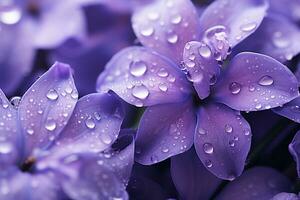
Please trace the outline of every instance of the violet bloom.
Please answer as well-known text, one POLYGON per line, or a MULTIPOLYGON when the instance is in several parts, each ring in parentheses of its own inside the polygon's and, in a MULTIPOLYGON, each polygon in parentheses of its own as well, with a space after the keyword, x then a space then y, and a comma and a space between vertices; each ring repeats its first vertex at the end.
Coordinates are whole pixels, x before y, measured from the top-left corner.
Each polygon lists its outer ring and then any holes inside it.
POLYGON ((134 147, 132 142, 134 138, 125 134, 116 141, 124 115, 121 104, 112 94, 90 94, 78 99, 78 94, 71 73, 70 65, 55 63, 47 72, 38 79, 24 95, 21 100, 15 96, 10 103, 0 90, 0 111, 1 115, 0 126, 0 199, 7 200, 19 199, 23 200, 52 199, 85 199, 89 200, 118 198, 123 200, 128 198, 124 187, 128 180, 133 162, 134 147))
POLYGON ((231 180, 241 174, 250 148, 251 138, 251 131, 248 123, 241 115, 239 111, 253 111, 273 108, 285 104, 298 96, 298 83, 295 77, 289 69, 277 61, 265 55, 247 52, 239 54, 232 59, 226 68, 221 69, 217 63, 226 58, 229 50, 242 40, 255 31, 263 19, 267 8, 265 1, 216 1, 207 8, 202 15, 199 23, 195 7, 190 1, 182 0, 174 1, 158 1, 136 12, 133 16, 133 28, 138 38, 145 47, 130 47, 120 52, 107 64, 106 69, 99 77, 97 84, 98 92, 104 92, 112 90, 128 103, 138 106, 149 106, 146 110, 139 125, 136 141, 136 161, 142 164, 150 165, 159 162, 189 149, 194 144, 198 155, 205 167, 219 178, 231 180), (192 100, 194 93, 190 83, 191 81, 200 99, 201 107, 197 111, 192 100), (180 69, 183 54, 183 73, 180 69))

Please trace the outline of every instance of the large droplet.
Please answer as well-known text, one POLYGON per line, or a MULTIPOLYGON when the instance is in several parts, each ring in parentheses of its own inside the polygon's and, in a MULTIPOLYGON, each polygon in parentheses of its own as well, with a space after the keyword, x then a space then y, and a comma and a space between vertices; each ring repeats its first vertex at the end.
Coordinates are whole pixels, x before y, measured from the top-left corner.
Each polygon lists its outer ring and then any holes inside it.
POLYGON ((10 25, 18 23, 20 21, 22 14, 21 9, 17 7, 12 7, 12 8, 2 11, 0 11, 0 20, 2 23, 10 25))
POLYGON ((145 99, 149 96, 149 91, 146 86, 142 85, 138 85, 140 86, 134 86, 132 90, 132 95, 137 98, 140 99, 144 100, 145 99))
POLYGON ((251 22, 251 23, 244 24, 241 26, 241 30, 245 32, 249 32, 254 30, 256 28, 257 24, 255 22, 251 22))
POLYGON ((259 80, 259 84, 263 86, 268 86, 272 85, 274 81, 273 78, 267 75, 265 76, 264 76, 259 80))
POLYGON ((211 52, 210 48, 206 45, 204 45, 200 47, 199 50, 198 49, 200 55, 205 58, 209 58, 211 56, 211 52))
POLYGON ((151 36, 154 32, 154 28, 152 26, 148 26, 148 27, 143 28, 140 33, 144 36, 146 37, 151 36))
POLYGON ((147 70, 147 66, 145 62, 141 61, 133 61, 132 63, 131 61, 130 68, 130 73, 134 76, 139 77, 144 75, 147 70))
POLYGON ((239 83, 235 82, 234 82, 230 84, 229 89, 230 90, 232 94, 239 94, 241 90, 241 85, 239 83))
POLYGON ((161 77, 167 77, 169 75, 167 70, 165 68, 161 68, 158 72, 157 75, 161 77))
POLYGON ((6 143, 0 143, 0 154, 7 154, 11 153, 11 152, 13 149, 12 145, 10 143, 4 142, 6 143))
POLYGON ((50 89, 46 95, 46 96, 49 100, 53 100, 53 101, 58 99, 58 92, 57 94, 56 90, 52 89, 50 89))
POLYGON ((204 152, 208 154, 212 154, 214 150, 213 145, 209 143, 204 143, 203 148, 204 152))
POLYGON ((88 117, 85 121, 85 123, 86 127, 90 129, 94 129, 96 125, 93 118, 92 117, 88 117))
POLYGON ((56 128, 56 122, 53 120, 48 120, 45 125, 45 128, 49 131, 54 131, 56 128))
POLYGON ((158 84, 160 85, 158 86, 161 91, 165 92, 169 89, 168 88, 167 84, 163 83, 160 83, 162 84, 158 84))
POLYGON ((282 33, 280 32, 275 32, 273 35, 272 40, 275 47, 280 48, 285 48, 289 46, 290 44, 290 40, 288 38, 284 37, 282 33))

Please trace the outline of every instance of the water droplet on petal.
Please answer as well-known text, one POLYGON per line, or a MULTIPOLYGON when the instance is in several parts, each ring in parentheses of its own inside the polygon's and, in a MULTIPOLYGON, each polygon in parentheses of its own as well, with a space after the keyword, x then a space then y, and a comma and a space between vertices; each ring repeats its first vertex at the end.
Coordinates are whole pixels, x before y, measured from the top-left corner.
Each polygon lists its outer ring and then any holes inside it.
POLYGON ((259 84, 263 86, 267 86, 272 85, 274 81, 273 78, 267 75, 265 76, 264 76, 259 80, 259 84))
POLYGON ((232 140, 230 140, 229 143, 230 146, 233 147, 235 146, 235 142, 232 140))
POLYGON ((205 166, 209 168, 211 168, 213 165, 211 161, 210 160, 206 160, 205 162, 205 166))
POLYGON ((251 23, 244 24, 241 26, 241 30, 247 32, 253 31, 255 29, 257 25, 255 22, 251 22, 251 23))
POLYGON ((144 75, 147 70, 147 66, 145 62, 141 61, 133 61, 132 63, 131 61, 130 68, 130 73, 134 76, 139 77, 144 75))
POLYGON ((7 142, 3 143, 0 143, 0 154, 8 154, 12 152, 13 148, 11 144, 9 143, 5 143, 7 142))
POLYGON ((86 127, 90 129, 94 129, 96 125, 93 118, 89 116, 85 121, 85 123, 86 127))
POLYGON ((10 102, 15 109, 17 109, 19 106, 21 101, 21 97, 17 96, 13 97, 10 99, 10 102))
POLYGON ((203 148, 204 152, 208 154, 212 154, 214 150, 213 145, 209 143, 204 143, 203 148))
POLYGON ((167 41, 172 44, 173 44, 177 43, 178 39, 178 35, 174 33, 170 33, 167 37, 167 41))
POLYGON ((22 14, 22 12, 20 8, 14 6, 14 7, 11 8, 0 12, 0 20, 2 23, 10 25, 18 23, 20 21, 22 14))
POLYGON ((233 131, 233 127, 231 125, 227 124, 225 126, 225 132, 227 133, 231 133, 233 131))
POLYGON ((158 76, 163 77, 167 77, 169 75, 166 69, 165 68, 161 68, 158 72, 158 74, 157 72, 158 76))
POLYGON ((137 98, 140 99, 144 100, 145 99, 149 96, 149 91, 146 86, 142 85, 138 86, 134 86, 132 90, 132 95, 137 98))
POLYGON ((53 101, 58 99, 58 92, 57 94, 56 90, 52 89, 50 89, 46 95, 46 96, 49 100, 53 100, 53 101))
POLYGON ((199 127, 198 132, 200 135, 205 135, 206 134, 206 130, 202 128, 200 128, 199 127))
POLYGON ((151 36, 154 32, 154 28, 152 26, 148 26, 148 27, 143 28, 140 33, 144 36, 147 37, 151 36))
POLYGON ((234 82, 230 84, 229 89, 230 90, 232 94, 239 94, 241 90, 241 85, 238 83, 234 82))
POLYGON ((180 15, 176 15, 172 18, 171 22, 174 24, 178 24, 182 21, 182 17, 180 15))
POLYGON ((200 47, 199 50, 198 49, 200 55, 205 58, 209 58, 211 55, 212 54, 210 48, 206 45, 204 45, 200 47))
POLYGON ((56 122, 53 120, 48 120, 45 125, 45 128, 49 131, 54 131, 56 128, 56 122))
POLYGON ((273 43, 275 47, 280 48, 285 48, 289 46, 290 44, 290 40, 289 42, 288 38, 284 37, 282 33, 280 32, 275 32, 272 38, 273 43))
POLYGON ((168 86, 164 83, 160 84, 158 85, 160 86, 158 86, 161 91, 166 92, 168 90, 168 86))
POLYGON ((34 130, 30 128, 25 131, 30 135, 33 135, 34 134, 34 130))

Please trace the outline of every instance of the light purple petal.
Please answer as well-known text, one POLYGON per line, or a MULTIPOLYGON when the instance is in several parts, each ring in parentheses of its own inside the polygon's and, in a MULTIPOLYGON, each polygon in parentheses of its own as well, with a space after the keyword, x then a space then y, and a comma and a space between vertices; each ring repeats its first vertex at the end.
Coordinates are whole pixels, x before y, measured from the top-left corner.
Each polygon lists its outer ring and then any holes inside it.
POLYGON ((35 55, 34 48, 32 42, 28 41, 28 38, 32 38, 34 33, 32 22, 29 19, 25 18, 15 25, 1 25, 0 36, 1 34, 0 45, 0 67, 1 71, 0 80, 0 87, 6 94, 10 94, 14 93, 17 86, 21 83, 22 79, 26 77, 29 73, 33 67, 34 53, 35 55))
POLYGON ((117 139, 124 116, 124 111, 122 106, 119 100, 112 94, 107 94, 94 93, 85 96, 79 99, 74 110, 72 115, 68 123, 63 130, 60 135, 58 139, 54 148, 58 148, 61 151, 67 153, 74 152, 85 152, 87 151, 98 152, 102 151, 112 145, 113 142, 117 139))
POLYGON ((151 48, 156 51, 172 59, 179 64, 182 59, 182 54, 185 44, 190 41, 198 39, 199 30, 199 26, 197 13, 196 9, 190 0, 170 0, 168 1, 157 1, 149 5, 137 10, 134 14, 132 18, 133 28, 138 38, 144 46, 151 48))
POLYGON ((284 192, 280 193, 276 195, 272 198, 269 200, 299 200, 300 197, 297 195, 293 193, 287 193, 284 192))
POLYGON ((11 104, 4 94, 0 88, 0 144, 0 170, 2 170, 2 166, 4 168, 12 164, 17 164, 17 162, 20 158, 22 153, 21 148, 22 136, 21 138, 20 132, 18 128, 17 115, 17 111, 11 104))
POLYGON ((196 153, 194 149, 192 149, 184 153, 171 158, 171 172, 172 178, 176 188, 182 199, 209 199, 220 184, 222 180, 217 178, 206 169, 201 162, 196 153))
POLYGON ((281 107, 280 107, 273 109, 274 112, 282 116, 287 117, 287 118, 292 120, 298 123, 300 123, 300 97, 297 97, 297 98, 293 100, 286 104, 285 104, 281 107))
POLYGON ((52 67, 33 84, 24 95, 19 106, 19 118, 26 141, 26 155, 31 154, 34 148, 46 149, 56 138, 67 123, 71 115, 77 101, 78 96, 71 73, 71 69, 69 65, 59 63, 55 63, 52 67))
POLYGON ((107 64, 104 72, 100 74, 97 83, 97 90, 100 92, 105 92, 108 90, 112 90, 119 95, 122 99, 131 104, 137 106, 148 106, 165 103, 179 102, 186 99, 190 91, 189 84, 184 75, 176 66, 174 63, 152 51, 142 47, 130 47, 121 51, 113 57, 111 61, 107 64))
POLYGON ((251 133, 250 126, 246 120, 242 117, 238 111, 235 111, 224 105, 220 104, 211 104, 200 107, 197 118, 198 119, 196 131, 194 139, 195 141, 195 148, 198 155, 205 167, 217 177, 228 180, 232 180, 241 175, 242 171, 243 171, 247 155, 250 149, 251 141, 251 133))
POLYGON ((243 50, 252 51, 265 54, 270 56, 280 61, 280 62, 284 62, 291 59, 300 52, 300 43, 299 39, 300 35, 300 28, 288 20, 276 15, 271 15, 266 17, 263 21, 261 25, 254 34, 241 43, 242 44, 236 48, 243 50))
POLYGON ((115 174, 115 173, 108 168, 98 163, 93 159, 86 159, 78 161, 78 167, 76 175, 65 180, 62 183, 64 191, 68 196, 70 198, 75 200, 79 200, 86 199, 84 200, 105 199, 122 199, 127 200, 128 196, 124 188, 124 186, 115 174))
POLYGON ((297 0, 271 0, 270 3, 270 12, 273 13, 279 14, 292 20, 296 22, 299 22, 300 20, 300 2, 297 0))
POLYGON ((142 117, 139 126, 136 139, 136 153, 135 160, 140 163, 146 165, 150 165, 164 160, 170 157, 186 151, 192 146, 193 142, 193 136, 195 129, 196 124, 196 120, 195 115, 193 109, 192 102, 188 101, 184 103, 179 103, 159 105, 147 108, 142 117))
POLYGON ((72 37, 73 38, 83 38, 85 35, 85 23, 83 11, 78 5, 74 4, 70 1, 59 1, 46 8, 44 8, 36 28, 36 33, 34 42, 36 47, 41 48, 52 48, 57 46, 61 44, 67 39, 72 37))
POLYGON ((191 41, 187 43, 184 49, 183 58, 184 65, 184 69, 187 73, 187 77, 193 84, 197 92, 198 96, 202 99, 206 98, 210 93, 210 85, 213 83, 211 82, 219 76, 220 68, 217 62, 213 57, 212 52, 209 46, 202 42, 191 41))
POLYGON ((218 30, 220 28, 224 30, 230 46, 233 47, 256 30, 262 21, 266 13, 268 6, 267 2, 264 0, 245 0, 241 1, 229 0, 217 0, 207 7, 207 8, 201 16, 200 20, 200 24, 202 37, 206 37, 218 30))
POLYGON ((226 70, 223 73, 214 90, 213 95, 217 102, 221 102, 236 110, 247 111, 251 111, 268 109, 280 106, 292 100, 298 96, 298 81, 291 71, 284 65, 272 58, 261 54, 246 52, 239 54, 233 58, 226 70))
POLYGON ((2 200, 14 200, 18 199, 27 200, 38 200, 42 199, 49 200, 55 200, 60 198, 61 194, 59 190, 59 184, 54 180, 52 176, 48 174, 38 175, 32 175, 28 173, 24 173, 15 168, 12 168, 6 171, 1 171, 0 178, 0 189, 1 187, 0 198, 2 200))
POLYGON ((110 169, 114 171, 115 173, 126 186, 128 182, 130 177, 134 161, 134 140, 133 135, 125 135, 121 137, 111 146, 111 148, 100 154, 99 155, 98 164, 102 164, 106 166, 110 169))
POLYGON ((258 199, 261 200, 268 200, 278 193, 291 190, 291 184, 289 180, 284 176, 278 172, 271 168, 261 167, 257 167, 246 171, 242 176, 227 185, 218 196, 216 199, 219 200, 241 200, 239 199, 248 200, 258 199))
POLYGON ((297 165, 297 169, 298 177, 300 177, 300 131, 298 131, 294 137, 292 141, 289 145, 289 151, 293 157, 297 165))

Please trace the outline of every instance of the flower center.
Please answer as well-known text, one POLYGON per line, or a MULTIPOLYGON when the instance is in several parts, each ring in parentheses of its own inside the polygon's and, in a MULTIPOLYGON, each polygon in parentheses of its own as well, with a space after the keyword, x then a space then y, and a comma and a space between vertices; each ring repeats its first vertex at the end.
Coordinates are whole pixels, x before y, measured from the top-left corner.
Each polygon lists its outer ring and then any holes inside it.
POLYGON ((22 167, 20 167, 23 172, 31 172, 32 169, 36 161, 37 160, 33 157, 29 157, 21 166, 22 167))

